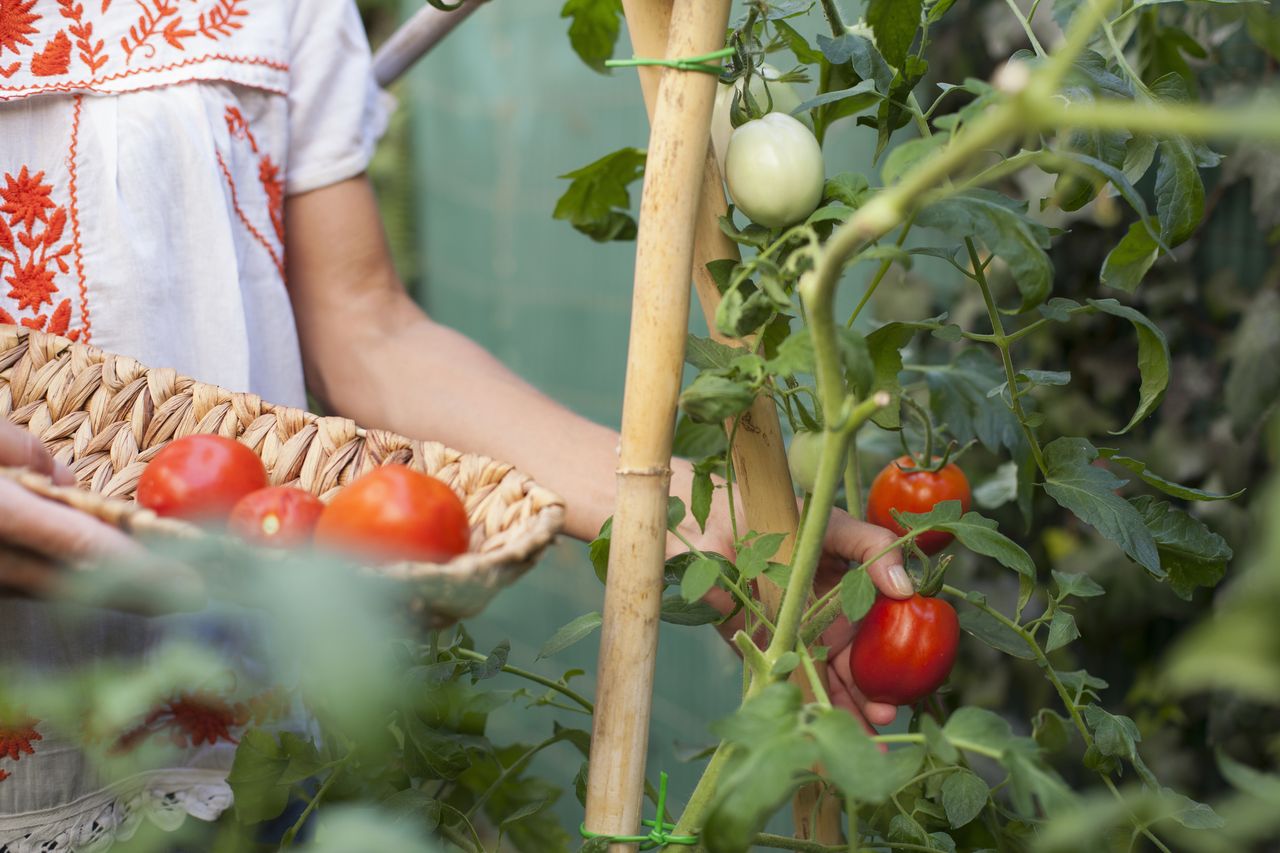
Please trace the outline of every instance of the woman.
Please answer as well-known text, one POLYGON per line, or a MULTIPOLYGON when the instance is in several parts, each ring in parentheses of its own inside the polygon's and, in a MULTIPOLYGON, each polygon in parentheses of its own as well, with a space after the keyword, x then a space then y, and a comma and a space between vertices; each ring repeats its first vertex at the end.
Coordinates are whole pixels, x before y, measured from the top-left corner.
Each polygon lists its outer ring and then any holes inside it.
MULTIPOLYGON (((228 388, 252 391, 277 403, 304 406, 306 387, 332 411, 360 422, 510 461, 567 500, 566 532, 590 540, 612 510, 618 435, 571 413, 527 385, 469 339, 430 320, 407 295, 394 270, 364 169, 385 121, 386 103, 372 81, 368 48, 353 0, 17 0, 0 4, 0 275, 0 320, 66 335, 228 388)), ((231 802, 224 779, 234 748, 230 743, 192 744, 175 767, 153 771, 130 788, 104 786, 70 740, 32 723, 9 740, 22 747, 19 761, 5 761, 0 784, 0 844, 51 840, 73 850, 112 833, 143 790, 168 793, 178 809, 210 820, 231 802)), ((38 602, 0 599, 0 647, 25 664, 56 667, 111 653, 142 655, 156 639, 145 618, 102 613, 111 630, 63 636, 38 602)), ((135 554, 139 547, 120 534, 0 481, 0 539, 64 560, 135 554)), ((860 561, 893 541, 887 531, 835 515, 827 550, 842 560, 860 561)), ((26 433, 0 420, 0 464, 25 465, 68 479, 26 433)), ((892 721, 894 708, 862 700, 850 684, 836 681, 833 699, 875 725, 892 721)), ((912 591, 897 554, 876 563, 871 573, 881 591, 901 598, 912 591)), ((706 550, 731 551, 725 508, 718 505, 705 534, 694 528, 684 532, 706 550)), ((690 494, 691 466, 675 462, 672 494, 690 494)), ((827 638, 845 656, 852 629, 844 624, 827 638)), ((10 583, 33 583, 26 573, 10 575, 10 583)))

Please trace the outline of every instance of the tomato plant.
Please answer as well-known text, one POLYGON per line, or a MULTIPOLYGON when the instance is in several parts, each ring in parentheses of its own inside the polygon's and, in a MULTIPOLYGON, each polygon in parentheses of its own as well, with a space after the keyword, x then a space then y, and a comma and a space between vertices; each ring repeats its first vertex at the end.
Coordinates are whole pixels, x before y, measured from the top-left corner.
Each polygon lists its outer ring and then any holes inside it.
MULTIPOLYGON (((731 115, 736 97, 740 103, 744 100, 742 93, 749 88, 751 100, 762 112, 781 112, 789 115, 802 104, 795 88, 782 72, 765 62, 751 77, 749 85, 744 77, 730 84, 721 84, 717 92, 713 110, 711 133, 713 146, 723 175, 728 144, 734 129, 731 115)), ((803 114, 799 117, 802 122, 806 120, 803 114)))
POLYGON ((960 628, 955 609, 943 599, 917 595, 905 600, 878 597, 859 624, 849 658, 851 675, 860 690, 871 700, 897 705, 910 705, 930 695, 945 682, 955 660, 960 636, 960 628))
POLYGON ((822 197, 825 176, 821 149, 811 131, 796 119, 784 113, 772 112, 737 127, 730 136, 725 155, 725 176, 730 196, 738 209, 754 222, 767 227, 782 227, 801 221, 816 209, 822 197))
MULTIPOLYGON (((955 462, 942 465, 936 470, 919 469, 912 456, 904 455, 886 465, 876 476, 869 489, 866 518, 869 522, 889 529, 900 535, 906 534, 907 530, 892 517, 891 510, 914 513, 928 513, 936 505, 945 501, 959 501, 962 513, 970 510, 971 496, 968 480, 955 462)), ((932 555, 946 547, 954 539, 953 535, 944 531, 929 531, 915 537, 915 543, 925 554, 932 555)))
POLYGON ((257 490, 241 498, 230 511, 229 531, 254 545, 284 548, 295 548, 310 543, 315 525, 324 509, 324 503, 307 491, 294 487, 278 486, 257 490))
POLYGON ((466 551, 469 544, 470 529, 465 508, 455 493, 440 480, 398 464, 389 464, 373 469, 341 489, 330 501, 320 516, 315 529, 315 540, 318 545, 363 557, 386 561, 405 560, 443 562, 466 551))
POLYGON ((173 440, 150 460, 139 478, 136 497, 139 504, 163 516, 201 522, 224 522, 238 500, 250 493, 267 486, 268 476, 261 460, 252 450, 236 441, 221 436, 199 434, 173 440))

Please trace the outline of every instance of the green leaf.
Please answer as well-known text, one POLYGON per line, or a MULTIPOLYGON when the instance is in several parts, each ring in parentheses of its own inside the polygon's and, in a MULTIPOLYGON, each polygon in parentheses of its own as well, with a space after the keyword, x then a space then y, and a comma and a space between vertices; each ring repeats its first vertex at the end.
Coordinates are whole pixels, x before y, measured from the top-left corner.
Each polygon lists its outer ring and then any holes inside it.
MULTIPOLYGON (((560 176, 572 182, 557 202, 553 214, 553 218, 567 221, 576 229, 598 242, 635 239, 636 223, 629 213, 630 203, 629 185, 644 175, 646 155, 644 151, 628 147, 611 153, 588 165, 560 176)), ((597 0, 581 0, 590 3, 597 0)), ((618 0, 606 0, 611 4, 618 0)))
POLYGON ((785 339, 779 346, 776 356, 767 362, 766 369, 770 374, 782 376, 812 375, 816 369, 816 358, 810 330, 806 327, 797 330, 785 339))
POLYGON ((876 90, 874 80, 863 80, 850 87, 822 93, 799 104, 789 113, 794 117, 799 118, 806 112, 832 103, 843 102, 841 115, 852 115, 867 109, 883 98, 876 90))
POLYGON ((1141 220, 1131 225, 1124 237, 1108 254, 1101 269, 1100 280, 1102 284, 1129 293, 1134 293, 1144 277, 1159 256, 1159 249, 1155 239, 1150 234, 1148 225, 1141 220))
POLYGON ((839 594, 841 607, 844 614, 852 623, 863 618, 874 603, 877 593, 873 582, 866 570, 858 569, 846 573, 841 580, 839 594))
POLYGON ((612 516, 602 524, 600 534, 589 544, 589 556, 596 574, 602 584, 606 582, 611 540, 611 534, 612 516))
POLYGON ((913 530, 926 526, 940 527, 945 524, 957 523, 961 520, 962 508, 959 500, 948 500, 937 503, 926 513, 899 512, 898 514, 906 527, 913 530))
POLYGON ((571 18, 568 33, 572 47, 584 63, 600 73, 608 73, 604 62, 612 57, 619 32, 623 12, 621 0, 567 0, 560 13, 560 18, 571 18))
POLYGON ((1057 584, 1059 592, 1058 598, 1069 596, 1085 598, 1105 595, 1105 590, 1091 578, 1087 575, 1080 573, 1065 573, 1054 570, 1051 575, 1057 584))
POLYGON ((800 665, 800 659, 798 654, 793 651, 788 651, 779 657, 770 670, 770 675, 779 678, 787 676, 800 665))
POLYGON ((868 0, 865 17, 875 36, 875 42, 884 58, 892 67, 899 68, 903 65, 919 28, 923 4, 922 0, 868 0))
POLYGON ((1033 724, 1033 738, 1046 752, 1057 752, 1066 748, 1072 736, 1072 730, 1068 720, 1051 709, 1043 708, 1036 714, 1033 724))
POLYGON ((958 708, 949 718, 943 728, 943 732, 955 747, 968 751, 979 750, 989 753, 1003 753, 1015 740, 1012 730, 1008 722, 991 711, 971 706, 958 708))
POLYGON ((1225 819, 1210 806, 1196 801, 1168 788, 1162 788, 1161 793, 1165 802, 1166 808, 1170 809, 1168 817, 1184 827, 1197 830, 1222 829, 1227 825, 1225 819))
MULTIPOLYGON (((877 161, 887 146, 893 132, 910 121, 912 113, 904 106, 915 88, 928 72, 929 63, 920 56, 909 53, 898 68, 892 80, 887 95, 881 103, 874 121, 869 117, 863 117, 858 120, 860 124, 873 124, 877 129, 877 144, 873 156, 873 162, 877 161)), ((897 0, 883 0, 886 4, 897 0)))
POLYGON ((1148 785, 1156 786, 1156 781, 1137 751, 1137 743, 1141 741, 1141 734, 1133 720, 1125 716, 1111 714, 1096 704, 1090 704, 1083 709, 1082 715, 1093 736, 1093 746, 1101 755, 1127 760, 1148 785))
POLYGON ((898 378, 903 366, 901 350, 915 334, 915 330, 901 323, 891 322, 872 332, 866 339, 873 366, 874 378, 872 392, 884 391, 890 395, 891 403, 872 416, 872 420, 880 427, 886 429, 898 429, 901 425, 901 402, 902 389, 898 378))
POLYGON ((710 513, 714 491, 714 484, 712 480, 710 468, 700 463, 694 466, 694 477, 691 490, 691 511, 701 531, 706 532, 706 523, 710 513))
POLYGON ((715 560, 708 557, 698 557, 686 569, 683 576, 680 589, 681 595, 686 602, 692 603, 701 600, 715 585, 720 575, 720 564, 715 560))
POLYGON ((703 601, 687 602, 680 593, 663 596, 660 614, 661 621, 674 625, 691 627, 719 623, 723 617, 721 613, 710 605, 703 601))
POLYGON ((864 337, 852 329, 839 328, 838 333, 841 358, 850 383, 860 396, 869 396, 875 383, 876 376, 875 365, 871 356, 868 343, 864 337))
POLYGON ((950 139, 948 134, 936 134, 931 136, 909 140, 895 147, 886 158, 881 168, 882 179, 885 186, 895 183, 907 172, 916 165, 936 153, 945 146, 950 139))
POLYGON ((699 374, 680 396, 680 406, 693 421, 704 423, 718 423, 740 414, 748 409, 754 401, 756 394, 753 384, 740 380, 727 378, 719 373, 705 372, 699 374))
POLYGON ((1204 187, 1199 173, 1195 154, 1190 143, 1182 137, 1162 140, 1158 145, 1160 160, 1156 175, 1155 189, 1161 241, 1170 246, 1176 246, 1190 237, 1202 220, 1204 213, 1204 187))
POLYGON ((787 47, 795 56, 798 62, 805 65, 819 64, 823 58, 822 53, 811 46, 804 36, 784 20, 775 20, 773 25, 779 34, 785 40, 787 47))
POLYGON ((1060 608, 1054 612, 1044 650, 1048 653, 1056 650, 1079 638, 1080 634, 1073 615, 1069 611, 1060 608))
POLYGON ((816 751, 812 743, 795 732, 788 733, 735 752, 721 778, 716 797, 700 836, 710 853, 740 853, 750 847, 752 841, 770 817, 790 796, 799 783, 801 776, 813 763, 816 751))
POLYGON ((1023 575, 1034 578, 1036 572, 1034 563, 1023 548, 999 532, 995 521, 984 517, 977 512, 970 512, 963 515, 959 521, 938 525, 940 529, 953 533, 963 546, 974 552, 995 559, 1003 565, 1023 575))
POLYGON ((1098 448, 1099 455, 1106 460, 1122 466, 1135 473, 1146 483, 1169 495, 1185 500, 1194 501, 1213 501, 1234 499, 1244 494, 1244 488, 1232 494, 1218 494, 1174 483, 1161 477, 1150 470, 1144 462, 1120 454, 1118 450, 1111 448, 1098 448))
POLYGON ((548 658, 592 634, 602 623, 602 615, 597 612, 591 612, 578 617, 563 626, 550 638, 544 644, 538 653, 536 659, 548 658))
POLYGON ((667 499, 667 529, 670 531, 675 531, 686 516, 686 508, 682 500, 678 497, 669 495, 667 499))
POLYGON ((1056 502, 1096 529, 1105 537, 1120 546, 1124 552, 1158 578, 1164 577, 1155 543, 1142 517, 1134 507, 1114 493, 1124 483, 1109 472, 1092 464, 1098 457, 1097 451, 1085 438, 1062 437, 1043 448, 1047 471, 1044 489, 1056 502))
POLYGON ((1018 466, 1016 462, 1003 462, 990 477, 975 487, 972 492, 975 503, 984 509, 991 510, 996 509, 1016 499, 1018 490, 1018 466))
POLYGON ((852 34, 846 34, 834 39, 820 33, 817 37, 818 46, 827 60, 831 65, 838 66, 850 63, 853 70, 859 80, 871 79, 875 81, 877 90, 883 93, 888 93, 893 79, 894 73, 881 54, 871 42, 864 37, 852 34))
POLYGON ((842 710, 828 710, 809 727, 821 761, 830 778, 843 794, 863 803, 882 803, 915 775, 924 759, 924 750, 917 747, 895 751, 888 755, 881 753, 852 715, 842 710))
POLYGON ((690 333, 687 338, 685 354, 685 362, 699 370, 726 369, 739 357, 747 352, 741 348, 729 346, 709 338, 704 338, 690 333))
POLYGON ((1162 400, 1168 384, 1170 356, 1168 344, 1164 334, 1157 326, 1140 312, 1111 299, 1096 300, 1089 299, 1087 304, 1105 313, 1128 320, 1133 325, 1138 337, 1138 366, 1141 378, 1139 405, 1127 425, 1115 434, 1119 435, 1127 432, 1151 414, 1162 400))
POLYGON ((747 701, 729 716, 713 723, 710 728, 713 733, 731 742, 749 747, 754 744, 788 733, 795 729, 803 701, 799 688, 788 682, 780 682, 769 686, 747 701))
POLYGON ((1156 500, 1148 496, 1142 496, 1129 501, 1143 518, 1156 543, 1162 567, 1168 574, 1169 585, 1179 597, 1189 601, 1197 586, 1214 587, 1222 578, 1233 553, 1225 539, 1209 530, 1201 521, 1166 502, 1156 500))
POLYGON ((993 648, 1017 658, 1027 660, 1035 660, 1035 654, 1024 639, 1016 632, 984 611, 976 609, 964 609, 959 614, 959 623, 961 628, 993 648))
POLYGON ((959 752, 943 733, 940 724, 930 715, 926 714, 919 717, 920 731, 924 735, 926 747, 929 753, 945 764, 955 764, 959 762, 960 756, 959 752))
POLYGON ((228 781, 236 798, 235 807, 237 817, 241 822, 251 825, 278 817, 288 803, 291 785, 280 780, 290 761, 273 734, 261 729, 251 729, 244 733, 236 750, 228 781))
POLYGON ((917 226, 936 228, 957 238, 976 237, 991 251, 1009 264, 1010 273, 1022 296, 1020 312, 1031 310, 1046 300, 1051 292, 1053 269, 1045 250, 1050 245, 1050 233, 1048 228, 1027 218, 1025 204, 1016 202, 992 190, 972 189, 934 202, 921 210, 916 219, 917 226))
POLYGON ((854 172, 844 172, 827 179, 824 184, 823 199, 829 202, 837 202, 853 209, 859 208, 871 194, 869 183, 865 175, 854 172))
POLYGON ((986 804, 989 796, 989 789, 986 783, 974 773, 966 769, 961 769, 947 776, 942 785, 941 792, 942 804, 951 828, 958 828, 967 824, 979 815, 986 804))
POLYGON ((924 374, 930 390, 930 404, 937 421, 947 424, 955 438, 963 443, 975 438, 994 453, 1006 447, 1016 455, 1026 441, 1021 426, 1007 403, 1003 399, 988 397, 989 392, 1005 380, 1001 367, 982 351, 973 348, 962 351, 950 366, 933 366, 924 374))
POLYGON ((768 565, 769 559, 774 556, 788 534, 781 533, 769 533, 759 535, 752 539, 750 543, 738 549, 737 556, 737 567, 743 578, 748 579, 753 579, 765 571, 768 565))
POLYGON ((1105 680, 1093 676, 1083 669, 1069 672, 1055 671, 1059 679, 1071 694, 1097 699, 1097 691, 1106 689, 1109 685, 1105 680))

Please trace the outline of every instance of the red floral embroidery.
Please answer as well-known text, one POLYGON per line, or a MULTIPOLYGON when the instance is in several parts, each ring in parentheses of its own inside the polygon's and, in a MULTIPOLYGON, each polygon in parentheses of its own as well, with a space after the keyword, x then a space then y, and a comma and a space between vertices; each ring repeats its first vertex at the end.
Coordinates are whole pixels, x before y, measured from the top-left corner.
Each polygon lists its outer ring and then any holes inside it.
POLYGON ((31 72, 37 76, 57 76, 67 73, 70 67, 71 53, 71 42, 65 31, 60 30, 47 44, 43 50, 32 57, 31 64, 31 72))
MULTIPOLYGON (((284 209, 285 185, 280 166, 269 155, 261 152, 247 120, 238 107, 233 105, 226 108, 224 117, 231 137, 247 142, 252 153, 260 155, 258 178, 267 198, 268 215, 274 232, 282 247, 284 242, 284 209)), ((268 252, 284 277, 283 260, 259 229, 253 226, 248 217, 239 204, 236 187, 230 171, 220 156, 220 164, 231 188, 233 205, 239 217, 250 233, 268 252)))
MULTIPOLYGON (((158 36, 175 49, 185 51, 184 41, 200 34, 213 42, 228 37, 244 25, 239 19, 249 15, 247 10, 240 8, 243 0, 215 0, 210 8, 197 16, 197 29, 182 28, 185 19, 175 0, 136 0, 141 10, 138 20, 130 29, 128 36, 121 38, 121 45, 126 55, 126 64, 132 61, 133 55, 140 50, 147 60, 156 56, 157 48, 152 42, 158 36)), ((109 4, 104 2, 104 12, 109 4)))
POLYGON ((0 0, 0 54, 6 48, 16 54, 20 53, 19 45, 33 46, 27 36, 37 33, 37 29, 33 24, 41 18, 40 14, 31 11, 37 0, 0 0))
POLYGON ((165 734, 176 745, 186 748, 222 742, 239 743, 234 730, 243 728, 251 723, 259 725, 284 716, 289 706, 289 693, 279 688, 272 688, 243 702, 233 702, 222 696, 207 692, 182 693, 151 711, 142 723, 119 737, 113 750, 117 752, 128 752, 150 736, 165 734))
MULTIPOLYGON (((89 68, 91 73, 105 65, 109 57, 103 52, 104 40, 99 38, 95 44, 92 39, 93 33, 93 23, 84 21, 83 17, 84 9, 83 5, 72 0, 58 0, 62 17, 72 22, 68 27, 69 34, 74 38, 79 57, 89 68)), ((103 2, 103 12, 105 12, 110 0, 103 2)))
MULTIPOLYGON (((36 730, 39 720, 29 719, 17 725, 0 724, 0 759, 8 759, 15 762, 19 761, 24 754, 31 755, 35 752, 32 743, 42 740, 42 735, 36 730)), ((7 779, 10 775, 8 771, 0 769, 0 781, 7 779)))
POLYGON ((259 179, 268 198, 268 210, 272 225, 279 240, 283 243, 285 238, 284 225, 284 204, 285 188, 283 179, 280 173, 280 167, 274 163, 270 155, 265 155, 260 162, 259 179))
MULTIPOLYGON (((61 243, 68 219, 66 208, 58 205, 52 199, 53 185, 44 183, 44 171, 32 175, 24 165, 16 178, 10 172, 4 175, 6 184, 0 192, 0 260, 0 272, 9 267, 4 279, 10 286, 7 296, 17 300, 17 310, 34 315, 21 318, 22 326, 67 335, 71 316, 70 300, 64 300, 54 309, 51 323, 47 313, 38 313, 43 305, 54 305, 54 295, 60 291, 55 279, 57 273, 66 274, 71 270, 66 259, 73 249, 72 242, 61 243)), ((11 323, 13 319, 6 311, 4 319, 11 323)))
POLYGON ((201 13, 198 20, 199 31, 209 39, 216 40, 220 37, 231 37, 232 31, 242 28, 242 23, 237 18, 248 16, 248 11, 239 7, 244 0, 216 0, 212 9, 201 13))

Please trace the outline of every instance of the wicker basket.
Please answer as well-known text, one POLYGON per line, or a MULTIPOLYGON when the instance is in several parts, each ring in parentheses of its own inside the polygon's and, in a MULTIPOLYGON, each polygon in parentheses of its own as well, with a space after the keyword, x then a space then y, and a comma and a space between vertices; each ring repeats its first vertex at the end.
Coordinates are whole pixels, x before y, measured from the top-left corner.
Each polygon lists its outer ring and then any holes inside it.
POLYGON ((447 482, 463 499, 471 524, 471 551, 445 564, 403 563, 379 567, 378 573, 406 582, 431 623, 444 624, 477 614, 496 593, 526 572, 563 526, 563 501, 508 464, 380 430, 363 430, 348 420, 270 404, 251 394, 232 392, 179 375, 172 369, 149 369, 133 359, 23 327, 0 325, 0 415, 38 435, 56 458, 75 473, 80 488, 54 486, 47 478, 15 469, 0 469, 0 474, 44 496, 93 515, 134 535, 166 537, 200 536, 200 530, 184 522, 162 518, 133 502, 137 481, 147 461, 173 439, 196 433, 214 433, 237 439, 261 456, 273 484, 297 486, 325 499, 366 470, 387 463, 402 463, 447 482))

